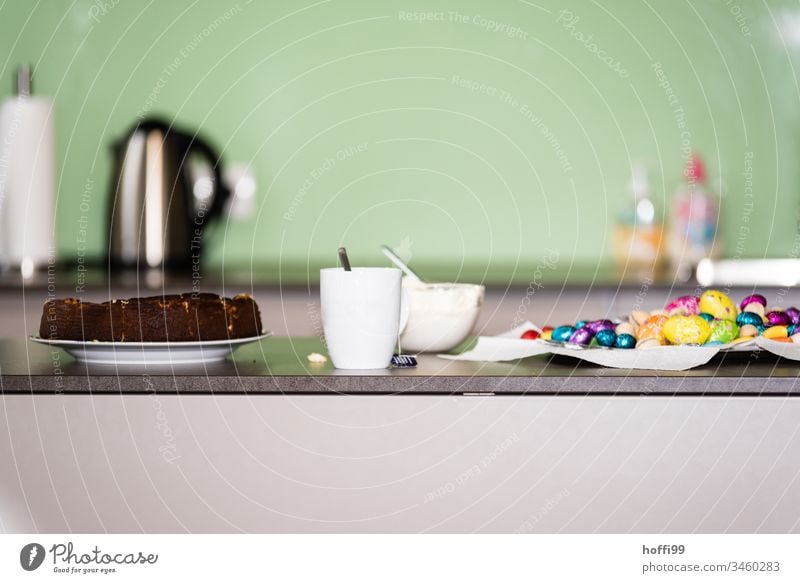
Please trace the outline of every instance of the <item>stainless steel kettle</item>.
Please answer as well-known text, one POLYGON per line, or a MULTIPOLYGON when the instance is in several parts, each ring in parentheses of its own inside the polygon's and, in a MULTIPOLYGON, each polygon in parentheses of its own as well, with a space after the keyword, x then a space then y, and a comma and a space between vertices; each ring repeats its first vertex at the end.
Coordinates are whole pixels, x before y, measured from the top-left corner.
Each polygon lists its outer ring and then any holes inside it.
POLYGON ((231 192, 223 185, 220 158, 213 148, 194 134, 178 130, 170 124, 159 120, 149 119, 135 125, 123 139, 113 145, 115 164, 111 186, 113 197, 110 205, 109 234, 109 264, 116 267, 193 269, 200 265, 203 227, 211 220, 221 215, 231 192), (210 165, 213 178, 213 191, 202 197, 196 196, 188 162, 198 154, 210 165))

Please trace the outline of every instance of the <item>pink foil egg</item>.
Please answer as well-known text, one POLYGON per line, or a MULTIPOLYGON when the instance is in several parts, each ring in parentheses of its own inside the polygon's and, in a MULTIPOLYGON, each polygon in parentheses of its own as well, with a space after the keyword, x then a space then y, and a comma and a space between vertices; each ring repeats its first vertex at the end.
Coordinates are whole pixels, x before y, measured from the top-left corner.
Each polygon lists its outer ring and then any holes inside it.
POLYGON ((682 296, 671 302, 665 307, 665 309, 669 315, 696 315, 700 313, 699 300, 698 296, 689 295, 682 296))
POLYGON ((788 326, 791 322, 790 316, 785 313, 787 312, 777 311, 773 311, 766 314, 766 316, 769 326, 788 326))
POLYGON ((748 304, 753 303, 758 303, 763 306, 767 306, 767 300, 763 295, 759 294, 753 294, 744 298, 740 303, 740 308, 743 310, 748 304))

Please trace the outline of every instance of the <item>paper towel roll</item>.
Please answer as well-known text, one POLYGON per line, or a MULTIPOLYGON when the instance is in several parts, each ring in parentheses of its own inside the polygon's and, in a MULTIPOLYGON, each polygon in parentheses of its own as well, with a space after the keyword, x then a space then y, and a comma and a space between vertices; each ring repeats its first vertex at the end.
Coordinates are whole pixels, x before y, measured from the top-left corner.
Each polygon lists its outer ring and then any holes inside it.
POLYGON ((5 265, 21 266, 24 272, 45 266, 53 257, 54 249, 55 135, 54 128, 53 105, 50 99, 41 97, 15 96, 5 101, 0 107, 0 257, 5 265))

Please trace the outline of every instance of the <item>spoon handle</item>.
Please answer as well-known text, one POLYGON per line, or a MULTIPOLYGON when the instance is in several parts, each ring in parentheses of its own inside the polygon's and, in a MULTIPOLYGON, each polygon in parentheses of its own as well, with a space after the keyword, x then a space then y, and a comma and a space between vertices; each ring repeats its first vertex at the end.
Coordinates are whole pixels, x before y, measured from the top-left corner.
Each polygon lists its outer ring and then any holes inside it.
POLYGON ((383 244, 382 249, 383 254, 388 258, 410 278, 416 281, 422 282, 422 279, 389 247, 383 244))
POLYGON ((345 271, 352 271, 351 267, 345 247, 339 247, 338 252, 339 260, 341 264, 345 271))

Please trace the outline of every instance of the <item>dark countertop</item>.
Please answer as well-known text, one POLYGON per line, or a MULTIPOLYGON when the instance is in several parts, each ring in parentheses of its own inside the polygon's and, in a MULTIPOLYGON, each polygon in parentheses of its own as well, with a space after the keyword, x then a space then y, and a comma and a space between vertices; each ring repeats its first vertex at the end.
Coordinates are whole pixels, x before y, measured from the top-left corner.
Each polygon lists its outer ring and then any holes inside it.
POLYGON ((494 393, 500 395, 540 394, 551 395, 710 395, 715 396, 748 395, 800 396, 800 364, 762 353, 730 355, 716 358, 707 365, 685 372, 630 371, 603 368, 562 357, 534 357, 511 363, 482 363, 451 361, 424 354, 417 369, 369 371, 336 371, 330 364, 313 366, 306 361, 306 354, 324 351, 318 339, 276 337, 240 348, 231 360, 207 366, 143 367, 130 368, 80 364, 60 350, 15 339, 0 339, 0 392, 7 394, 153 394, 434 394, 494 393))
MULTIPOLYGON (((246 291, 266 287, 306 288, 318 286, 320 268, 337 265, 335 256, 328 262, 317 261, 302 265, 282 263, 264 263, 203 266, 200 281, 193 281, 191 271, 166 271, 158 269, 137 271, 128 269, 110 271, 107 266, 95 262, 78 266, 65 261, 36 272, 29 278, 23 279, 18 270, 10 269, 0 272, 0 290, 13 291, 24 289, 37 290, 56 288, 61 295, 73 295, 88 291, 110 291, 114 293, 126 290, 157 293, 165 289, 192 290, 193 285, 200 283, 205 291, 216 291, 227 288, 246 291)), ((518 264, 493 263, 489 264, 450 265, 447 261, 431 263, 416 261, 413 267, 431 281, 453 281, 485 284, 497 287, 526 287, 533 282, 551 287, 578 288, 640 288, 643 284, 674 288, 694 287, 696 283, 676 280, 671 273, 663 271, 655 272, 619 268, 611 263, 584 263, 566 262, 550 265, 532 259, 518 264)), ((362 258, 367 265, 388 266, 388 260, 379 256, 370 260, 362 258)))

